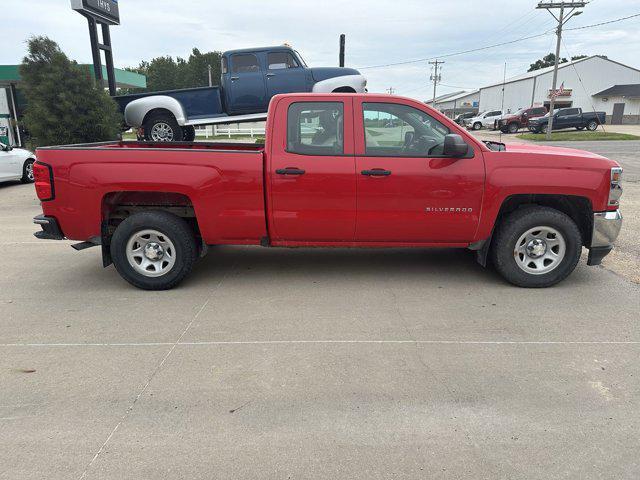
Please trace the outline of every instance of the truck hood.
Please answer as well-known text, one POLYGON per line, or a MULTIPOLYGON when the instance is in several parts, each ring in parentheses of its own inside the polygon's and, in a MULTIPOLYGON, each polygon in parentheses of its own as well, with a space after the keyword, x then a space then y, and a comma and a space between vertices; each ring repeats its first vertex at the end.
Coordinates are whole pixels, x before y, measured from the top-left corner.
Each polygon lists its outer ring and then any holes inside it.
POLYGON ((528 144, 521 144, 511 143, 506 145, 505 151, 515 153, 528 153, 542 155, 569 157, 576 157, 601 160, 608 162, 616 163, 609 159, 594 153, 582 150, 570 148, 553 146, 528 144))
POLYGON ((311 72, 313 79, 317 82, 331 78, 350 75, 358 75, 361 73, 357 70, 352 68, 336 67, 321 67, 317 68, 311 68, 311 72))

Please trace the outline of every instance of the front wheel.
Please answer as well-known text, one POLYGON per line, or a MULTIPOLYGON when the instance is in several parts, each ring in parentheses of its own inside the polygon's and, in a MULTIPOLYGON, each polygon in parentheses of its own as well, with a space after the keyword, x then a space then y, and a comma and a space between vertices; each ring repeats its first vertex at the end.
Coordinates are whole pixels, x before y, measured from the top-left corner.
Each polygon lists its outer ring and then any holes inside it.
POLYGON ((518 124, 514 122, 515 123, 510 123, 508 126, 508 132, 512 134, 513 134, 517 133, 519 129, 519 125, 518 124))
POLYGON ((473 125, 473 130, 479 130, 483 127, 482 126, 481 122, 475 122, 473 125))
POLYGON ((583 126, 578 126, 580 127, 576 127, 576 130, 580 131, 584 130, 585 127, 583 126))
POLYGON ((592 121, 589 122, 586 127, 588 131, 593 131, 597 130, 598 126, 598 124, 597 122, 592 120, 592 121))
POLYGON ((145 211, 130 216, 120 223, 112 236, 110 250, 115 267, 120 275, 127 281, 136 287, 147 290, 163 290, 172 288, 181 282, 191 270, 198 254, 194 233, 186 222, 181 218, 164 211, 145 211))
POLYGON ((491 246, 491 254, 494 266, 507 281, 519 287, 538 288, 551 286, 565 279, 575 268, 580 257, 582 246, 581 234, 575 223, 569 216, 555 209, 539 206, 531 206, 516 210, 503 219, 498 227, 491 246))
POLYGON ((21 180, 22 183, 32 183, 34 182, 34 178, 33 165, 35 161, 34 159, 29 159, 24 163, 23 168, 23 174, 21 180))

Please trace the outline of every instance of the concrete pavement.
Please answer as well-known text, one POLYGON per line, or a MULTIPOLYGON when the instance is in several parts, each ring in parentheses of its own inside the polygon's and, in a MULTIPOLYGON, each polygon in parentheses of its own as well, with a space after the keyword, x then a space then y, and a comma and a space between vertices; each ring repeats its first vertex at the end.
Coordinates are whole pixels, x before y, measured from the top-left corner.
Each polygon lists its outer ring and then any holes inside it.
POLYGON ((0 185, 0 319, 0 479, 227 478, 617 478, 639 477, 640 413, 640 331, 637 320, 640 303, 640 286, 602 268, 585 267, 584 258, 571 278, 551 290, 526 290, 508 286, 493 271, 480 268, 469 252, 448 250, 396 250, 213 248, 181 287, 167 292, 144 292, 128 286, 112 268, 101 269, 97 248, 75 253, 66 242, 37 241, 30 218, 40 211, 31 185, 0 185))

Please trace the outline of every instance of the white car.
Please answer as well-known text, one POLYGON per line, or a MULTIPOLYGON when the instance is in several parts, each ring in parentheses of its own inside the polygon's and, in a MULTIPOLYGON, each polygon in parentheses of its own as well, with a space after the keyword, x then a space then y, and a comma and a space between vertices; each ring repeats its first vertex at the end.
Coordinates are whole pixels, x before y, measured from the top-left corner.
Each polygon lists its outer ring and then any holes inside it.
POLYGON ((19 180, 25 183, 30 183, 34 181, 33 164, 35 161, 35 154, 27 150, 19 148, 14 148, 10 146, 0 143, 0 182, 19 180))
POLYGON ((502 116, 502 111, 496 110, 489 110, 482 113, 475 117, 465 120, 465 123, 468 128, 475 130, 479 130, 484 127, 485 128, 493 128, 495 121, 500 119, 502 116))

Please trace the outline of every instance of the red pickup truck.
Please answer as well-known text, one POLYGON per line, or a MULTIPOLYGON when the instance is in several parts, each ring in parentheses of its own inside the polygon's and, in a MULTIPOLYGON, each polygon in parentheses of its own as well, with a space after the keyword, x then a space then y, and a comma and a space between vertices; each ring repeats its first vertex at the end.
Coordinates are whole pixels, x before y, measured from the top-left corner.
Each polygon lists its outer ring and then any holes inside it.
POLYGON ((488 257, 507 281, 522 287, 546 287, 561 281, 575 269, 583 246, 589 249, 588 265, 596 265, 611 250, 620 228, 621 168, 616 162, 587 152, 563 148, 481 142, 447 118, 419 101, 386 95, 360 94, 290 94, 274 96, 269 105, 265 145, 248 144, 115 142, 40 148, 34 168, 36 190, 44 212, 33 220, 43 228, 35 234, 37 238, 79 240, 76 250, 100 244, 104 266, 114 263, 122 278, 143 289, 168 289, 180 283, 209 245, 229 244, 280 247, 452 247, 475 249, 478 261, 485 266, 488 257))

